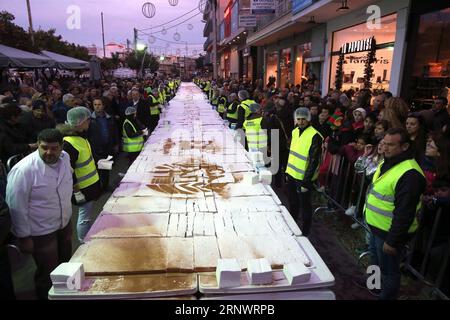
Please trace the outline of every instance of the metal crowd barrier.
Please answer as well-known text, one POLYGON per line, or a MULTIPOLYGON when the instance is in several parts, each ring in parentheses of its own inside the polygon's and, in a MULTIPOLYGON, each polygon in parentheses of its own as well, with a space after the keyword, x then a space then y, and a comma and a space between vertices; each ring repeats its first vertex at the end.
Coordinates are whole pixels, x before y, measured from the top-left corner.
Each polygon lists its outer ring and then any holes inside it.
MULTIPOLYGON (((407 253, 404 266, 408 270, 421 281, 432 288, 431 294, 442 299, 449 299, 448 293, 442 291, 442 286, 445 285, 444 281, 450 282, 446 277, 450 276, 446 270, 449 269, 450 249, 450 236, 446 240, 440 239, 441 243, 437 247, 436 240, 439 226, 442 222, 442 216, 449 213, 443 212, 442 207, 437 210, 431 229, 419 221, 419 227, 414 238, 407 247, 407 253), (429 271, 433 266, 436 267, 433 273, 429 271), (437 263, 436 259, 440 259, 437 263)), ((353 164, 348 162, 343 155, 331 155, 330 163, 323 182, 322 186, 317 185, 315 189, 327 199, 327 205, 319 207, 315 209, 314 214, 322 212, 344 212, 352 203, 352 191, 357 193, 356 199, 353 203, 356 207, 354 216, 350 216, 353 220, 370 233, 370 229, 364 222, 363 210, 366 198, 366 194, 370 183, 365 176, 365 171, 359 171, 355 170, 353 164)), ((361 260, 365 257, 369 257, 369 251, 361 253, 358 259, 358 264, 361 265, 361 260)), ((326 155, 324 154, 321 160, 321 164, 323 163, 326 155)))
POLYGON ((436 214, 430 230, 427 225, 420 223, 416 234, 408 250, 405 268, 409 271, 421 281, 432 288, 431 292, 432 296, 447 300, 449 300, 449 294, 442 291, 443 281, 447 280, 447 286, 449 280, 444 277, 449 276, 447 272, 450 254, 450 237, 436 244, 438 229, 442 221, 442 216, 449 213, 443 211, 443 207, 438 207, 436 214))
MULTIPOLYGON (((323 186, 316 186, 316 190, 324 196, 327 200, 327 205, 316 208, 313 214, 317 214, 322 211, 332 212, 336 212, 340 211, 345 212, 352 204, 352 195, 354 192, 357 196, 353 202, 356 206, 355 215, 349 217, 370 233, 370 229, 365 224, 362 211, 364 206, 367 187, 365 176, 365 171, 356 171, 353 164, 347 160, 341 155, 335 154, 331 156, 330 163, 325 178, 325 182, 323 186)), ((322 164, 326 156, 326 155, 322 157, 321 164, 322 164)))

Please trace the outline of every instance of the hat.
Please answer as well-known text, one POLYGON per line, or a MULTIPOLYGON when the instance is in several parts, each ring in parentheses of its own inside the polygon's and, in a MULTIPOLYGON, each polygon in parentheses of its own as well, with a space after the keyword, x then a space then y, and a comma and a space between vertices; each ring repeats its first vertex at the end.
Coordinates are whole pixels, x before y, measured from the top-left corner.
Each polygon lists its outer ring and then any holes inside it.
POLYGON ((261 107, 259 104, 255 103, 251 104, 248 107, 251 112, 254 113, 259 111, 261 107))
POLYGON ((338 110, 336 110, 329 118, 327 122, 331 127, 339 128, 342 124, 343 120, 343 113, 338 110))
POLYGON ((355 116, 355 112, 360 111, 364 119, 365 117, 366 119, 366 113, 365 109, 361 108, 358 108, 354 110, 353 113, 354 118, 355 116))
POLYGON ((311 121, 311 116, 310 111, 308 108, 302 107, 300 107, 296 109, 294 113, 294 117, 295 119, 302 118, 308 120, 306 121, 311 121))
POLYGON ((125 116, 135 114, 137 111, 135 107, 127 107, 125 111, 125 115, 127 115, 125 116))
POLYGON ((67 112, 67 123, 72 126, 78 126, 80 125, 89 118, 91 117, 91 113, 88 108, 79 106, 71 109, 67 112))

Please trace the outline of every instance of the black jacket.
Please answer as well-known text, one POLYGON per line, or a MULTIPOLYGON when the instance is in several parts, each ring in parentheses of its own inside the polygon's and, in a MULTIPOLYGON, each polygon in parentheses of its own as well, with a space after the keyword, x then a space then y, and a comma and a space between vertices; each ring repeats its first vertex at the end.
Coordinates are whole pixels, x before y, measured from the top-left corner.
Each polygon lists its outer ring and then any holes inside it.
POLYGON ((292 132, 294 128, 294 123, 292 115, 287 107, 280 110, 274 109, 274 111, 270 116, 270 125, 271 129, 276 129, 278 130, 280 154, 285 159, 281 159, 284 165, 287 160, 287 155, 289 152, 289 148, 292 135, 292 132))
POLYGON ((19 154, 28 154, 31 150, 28 144, 31 143, 27 137, 23 129, 20 125, 12 125, 0 118, 0 155, 2 162, 6 165, 8 158, 14 155, 19 154))
POLYGON ((102 140, 101 128, 97 116, 95 112, 92 112, 91 120, 88 132, 88 139, 92 149, 93 156, 96 162, 100 159, 102 159, 106 156, 113 155, 113 148, 119 145, 119 139, 118 132, 115 119, 108 114, 104 114, 107 120, 108 130, 108 138, 106 142, 102 140))
POLYGON ((28 140, 32 142, 36 142, 38 135, 42 130, 55 127, 55 121, 49 117, 45 114, 40 118, 35 117, 32 112, 24 112, 21 118, 20 122, 26 133, 28 140))
POLYGON ((152 106, 151 102, 148 100, 146 100, 141 97, 137 104, 135 106, 132 101, 129 106, 134 106, 137 110, 137 118, 143 125, 147 127, 149 126, 151 121, 150 106, 152 106))
MULTIPOLYGON (((95 183, 85 188, 80 190, 83 194, 87 202, 98 199, 101 196, 102 192, 100 180, 95 183)), ((64 140, 63 146, 63 150, 67 152, 70 157, 71 166, 74 170, 77 159, 79 155, 79 153, 71 144, 64 140)), ((74 131, 71 126, 67 125, 58 125, 57 128, 64 136, 80 136, 87 139, 87 133, 80 134, 74 131)), ((77 181, 76 177, 74 172, 73 177, 74 185, 77 181)), ((74 197, 72 197, 72 201, 74 204, 74 197)))
MULTIPOLYGON (((312 179, 320 163, 321 156, 322 152, 322 138, 317 134, 313 137, 308 157, 309 158, 308 165, 305 171, 305 174, 301 184, 308 189, 313 189, 312 183, 312 179)), ((302 129, 299 128, 299 136, 310 126, 309 124, 306 128, 302 129)), ((291 133, 294 134, 294 132, 291 133)))
POLYGON ((433 125, 432 123, 433 128, 431 128, 435 131, 441 131, 442 127, 447 123, 450 116, 445 108, 441 110, 435 113, 434 112, 433 119, 433 125))
MULTIPOLYGON (((388 233, 369 224, 369 226, 374 234, 383 239, 389 245, 396 248, 401 248, 408 241, 412 238, 412 234, 408 234, 408 230, 412 223, 416 215, 416 208, 426 187, 426 180, 420 173, 415 170, 409 170, 400 178, 396 184, 393 217, 392 224, 388 233)), ((381 175, 391 168, 401 162, 408 159, 413 159, 413 153, 409 150, 395 157, 388 159, 386 159, 381 168, 381 175)))
POLYGON ((326 121, 322 124, 319 123, 321 122, 317 119, 316 121, 312 121, 312 124, 315 129, 321 133, 325 140, 331 133, 331 128, 327 123, 327 121, 326 121))

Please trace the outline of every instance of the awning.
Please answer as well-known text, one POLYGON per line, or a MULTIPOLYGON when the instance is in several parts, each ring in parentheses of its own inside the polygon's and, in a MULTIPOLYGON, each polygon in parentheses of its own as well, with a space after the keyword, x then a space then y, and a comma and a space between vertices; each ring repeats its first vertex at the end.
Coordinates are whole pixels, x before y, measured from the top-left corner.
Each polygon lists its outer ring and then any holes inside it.
POLYGON ((47 57, 10 47, 0 44, 0 67, 5 68, 39 68, 52 67, 55 65, 55 61, 47 57))
POLYGON ((56 63, 55 67, 59 69, 66 69, 70 70, 83 69, 88 69, 89 67, 89 62, 88 62, 59 54, 49 51, 43 50, 40 54, 51 59, 55 61, 56 63))

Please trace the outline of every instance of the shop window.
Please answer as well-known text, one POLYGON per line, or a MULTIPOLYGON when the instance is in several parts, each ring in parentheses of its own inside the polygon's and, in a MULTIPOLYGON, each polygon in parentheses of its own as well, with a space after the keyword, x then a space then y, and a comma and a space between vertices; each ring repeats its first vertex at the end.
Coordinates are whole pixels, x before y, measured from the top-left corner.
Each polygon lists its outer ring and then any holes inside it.
POLYGON ((274 52, 267 54, 266 65, 266 84, 268 83, 270 78, 273 77, 277 80, 278 57, 278 52, 274 52))
POLYGON ((283 88, 288 84, 292 82, 292 71, 291 73, 292 57, 291 50, 290 48, 286 48, 281 51, 280 68, 280 87, 283 88))
MULTIPOLYGON (((357 52, 359 53, 348 54, 344 55, 343 73, 344 75, 342 87, 342 90, 357 89, 363 89, 365 63, 367 56, 367 52, 357 52)), ((372 66, 374 70, 374 75, 372 79, 372 90, 388 90, 390 78, 390 72, 392 65, 393 51, 393 47, 390 47, 376 50, 376 59, 372 66)), ((331 87, 333 87, 335 82, 335 72, 339 56, 333 55, 331 63, 333 67, 331 71, 331 87)))
POLYGON ((305 59, 310 57, 311 55, 311 42, 303 44, 297 46, 296 49, 295 69, 294 76, 295 84, 301 84, 302 80, 309 77, 308 72, 308 63, 304 63, 305 59))
POLYGON ((416 55, 414 66, 413 76, 432 77, 450 77, 450 8, 447 9, 422 15, 420 18, 420 24, 417 38, 416 55))
POLYGON ((450 7, 442 10, 421 15, 420 17, 416 43, 414 64, 412 66, 412 74, 411 81, 408 81, 409 87, 409 96, 418 108, 430 108, 435 98, 439 96, 444 96, 450 99, 450 32, 450 7))
POLYGON ((371 80, 372 84, 372 90, 388 90, 389 86, 393 55, 396 29, 396 14, 392 14, 381 18, 381 29, 368 29, 366 23, 363 23, 352 27, 337 31, 333 33, 333 42, 331 55, 330 74, 329 87, 334 89, 337 65, 341 48, 345 45, 349 48, 349 44, 354 44, 358 43, 358 45, 351 46, 352 49, 344 55, 343 72, 344 76, 341 90, 355 89, 359 89, 363 88, 365 63, 367 56, 368 50, 364 51, 365 47, 359 44, 368 39, 373 38, 376 42, 375 62, 373 64, 374 73, 371 80))

